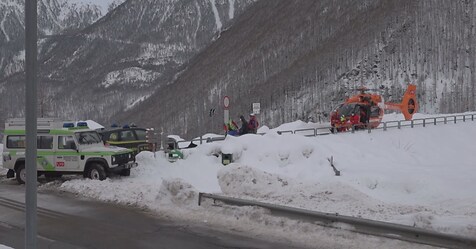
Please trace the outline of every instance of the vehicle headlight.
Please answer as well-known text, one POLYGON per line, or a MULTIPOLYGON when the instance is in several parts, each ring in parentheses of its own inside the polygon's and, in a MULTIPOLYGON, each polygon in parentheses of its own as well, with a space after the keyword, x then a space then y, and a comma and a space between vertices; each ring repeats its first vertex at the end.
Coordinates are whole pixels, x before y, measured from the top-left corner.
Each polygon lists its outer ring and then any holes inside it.
POLYGON ((111 156, 111 164, 115 164, 116 162, 116 160, 115 156, 111 156))

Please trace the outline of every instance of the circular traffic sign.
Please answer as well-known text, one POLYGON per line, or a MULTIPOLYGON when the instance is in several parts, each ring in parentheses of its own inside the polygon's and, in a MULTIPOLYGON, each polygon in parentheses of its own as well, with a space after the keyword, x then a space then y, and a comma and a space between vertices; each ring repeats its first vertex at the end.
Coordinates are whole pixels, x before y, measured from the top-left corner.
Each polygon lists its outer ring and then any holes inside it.
POLYGON ((230 103, 230 100, 228 96, 225 96, 223 100, 224 108, 228 108, 230 103))

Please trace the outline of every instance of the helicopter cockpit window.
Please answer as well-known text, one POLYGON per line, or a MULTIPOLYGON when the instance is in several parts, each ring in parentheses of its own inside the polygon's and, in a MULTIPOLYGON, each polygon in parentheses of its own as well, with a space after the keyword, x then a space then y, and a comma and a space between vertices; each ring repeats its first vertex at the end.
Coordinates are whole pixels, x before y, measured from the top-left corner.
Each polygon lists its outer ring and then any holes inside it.
POLYGON ((377 106, 372 106, 371 108, 371 112, 370 116, 373 117, 378 117, 380 114, 380 108, 377 106))
POLYGON ((351 116, 352 112, 357 113, 359 113, 359 107, 355 104, 347 104, 342 106, 338 109, 338 111, 339 115, 343 115, 347 117, 350 116, 351 116))

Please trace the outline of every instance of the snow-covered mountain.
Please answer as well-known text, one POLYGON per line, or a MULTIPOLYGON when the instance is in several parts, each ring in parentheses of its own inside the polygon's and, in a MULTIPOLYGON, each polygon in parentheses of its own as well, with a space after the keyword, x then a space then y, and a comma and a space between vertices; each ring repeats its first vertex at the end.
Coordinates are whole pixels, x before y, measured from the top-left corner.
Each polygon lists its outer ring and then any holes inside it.
POLYGON ((139 120, 150 126, 164 127, 167 133, 196 135, 205 130, 220 132, 223 115, 209 116, 210 109, 215 109, 215 113, 223 113, 222 101, 225 94, 231 98, 230 115, 237 121, 239 115, 251 112, 252 103, 261 102, 260 122, 273 127, 284 122, 317 116, 319 112, 328 113, 347 96, 354 94, 350 89, 363 85, 373 88, 387 86, 386 100, 399 101, 407 84, 412 83, 416 84, 421 111, 425 113, 475 111, 476 77, 475 55, 476 41, 476 1, 351 0, 295 1, 258 1, 209 47, 198 55, 174 83, 158 91, 141 105, 122 116, 122 120, 139 120))
MULTIPOLYGON (((221 32, 231 25, 233 19, 244 11, 253 1, 249 0, 236 2, 231 0, 203 1, 174 0, 164 1, 147 0, 149 1, 127 1, 111 11, 105 16, 81 31, 74 33, 68 33, 42 40, 40 59, 40 71, 39 82, 41 91, 40 96, 42 105, 40 113, 47 115, 79 119, 87 117, 101 121, 113 119, 114 115, 127 109, 149 96, 159 87, 172 83, 180 71, 186 70, 185 64, 197 54, 217 39, 221 32)), ((0 83, 0 91, 21 95, 23 90, 20 86, 24 74, 18 74, 0 83)), ((23 106, 23 100, 9 97, 1 99, 6 116, 20 116, 22 111, 16 107, 23 106)))
MULTIPOLYGON (((363 85, 373 88, 383 86, 387 88, 385 100, 398 101, 407 83, 416 83, 421 111, 428 113, 476 110, 476 66, 474 53, 476 45, 476 1, 348 0, 299 1, 279 0, 238 1, 230 0, 189 1, 183 0, 156 1, 152 0, 136 1, 128 0, 91 25, 79 32, 69 32, 42 40, 40 57, 41 113, 48 116, 57 116, 72 119, 94 119, 104 123, 115 122, 132 122, 145 126, 164 128, 163 132, 193 136, 204 130, 219 132, 223 119, 222 115, 209 116, 211 108, 218 114, 223 113, 222 101, 225 94, 231 97, 230 113, 232 118, 251 112, 251 103, 261 102, 260 122, 268 126, 329 112, 348 95, 354 94, 350 89, 363 85)), ((23 99, 22 74, 18 74, 0 81, 1 109, 0 117, 22 116, 23 99)))
POLYGON ((100 9, 102 14, 104 15, 108 13, 111 10, 123 3, 126 0, 66 0, 67 2, 71 4, 84 5, 96 6, 100 9))
MULTIPOLYGON (((98 5, 79 2, 73 2, 65 0, 38 0, 38 15, 39 37, 43 38, 47 36, 67 33, 84 28, 95 21, 103 15, 101 10, 98 5)), ((24 56, 24 31, 25 27, 24 20, 24 1, 20 0, 7 0, 0 3, 0 78, 6 77, 15 73, 23 70, 24 56)))

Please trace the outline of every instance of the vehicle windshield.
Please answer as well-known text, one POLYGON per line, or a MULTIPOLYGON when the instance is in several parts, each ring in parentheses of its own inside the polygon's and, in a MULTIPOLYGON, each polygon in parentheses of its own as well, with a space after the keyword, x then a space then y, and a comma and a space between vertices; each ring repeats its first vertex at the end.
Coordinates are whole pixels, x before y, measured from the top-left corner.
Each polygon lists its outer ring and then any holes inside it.
POLYGON ((102 141, 99 134, 97 132, 93 131, 89 131, 85 132, 81 132, 75 133, 76 138, 79 143, 82 144, 87 144, 102 143, 102 141))

